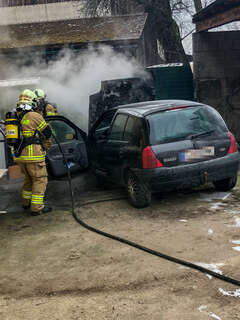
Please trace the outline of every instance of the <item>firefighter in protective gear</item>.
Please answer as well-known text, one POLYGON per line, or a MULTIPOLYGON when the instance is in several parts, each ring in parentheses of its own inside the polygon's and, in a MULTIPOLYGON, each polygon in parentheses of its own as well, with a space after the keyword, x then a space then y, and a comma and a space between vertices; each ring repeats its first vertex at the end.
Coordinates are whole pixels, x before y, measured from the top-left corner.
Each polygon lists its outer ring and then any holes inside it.
POLYGON ((34 92, 36 94, 38 102, 38 107, 39 111, 45 119, 46 116, 51 116, 58 115, 57 109, 56 105, 51 104, 47 101, 46 100, 46 96, 45 92, 41 89, 35 89, 34 92))
POLYGON ((51 208, 44 206, 44 197, 48 180, 45 160, 46 152, 42 146, 42 141, 50 139, 52 134, 49 126, 41 115, 34 110, 37 108, 37 96, 30 90, 25 90, 20 94, 17 109, 18 118, 20 122, 21 142, 15 155, 14 159, 18 165, 19 165, 24 176, 24 183, 22 191, 22 204, 24 209, 31 208, 31 215, 37 215, 51 211, 51 208))

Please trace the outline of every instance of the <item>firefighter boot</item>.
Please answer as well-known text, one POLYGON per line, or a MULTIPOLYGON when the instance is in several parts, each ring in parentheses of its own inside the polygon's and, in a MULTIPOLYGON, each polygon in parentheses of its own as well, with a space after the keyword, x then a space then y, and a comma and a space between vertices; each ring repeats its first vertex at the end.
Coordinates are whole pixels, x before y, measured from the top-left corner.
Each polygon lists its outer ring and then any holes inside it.
POLYGON ((52 208, 47 206, 44 207, 44 208, 39 211, 36 212, 32 211, 31 214, 32 216, 36 216, 47 213, 52 211, 52 208))

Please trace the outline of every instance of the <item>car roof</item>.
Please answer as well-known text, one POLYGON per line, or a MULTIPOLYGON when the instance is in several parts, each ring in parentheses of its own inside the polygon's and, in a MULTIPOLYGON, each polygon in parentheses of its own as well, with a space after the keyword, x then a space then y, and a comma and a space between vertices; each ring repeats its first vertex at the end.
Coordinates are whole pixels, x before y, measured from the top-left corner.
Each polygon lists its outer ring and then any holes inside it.
POLYGON ((202 105, 201 103, 192 101, 184 100, 155 100, 153 101, 148 101, 123 105, 118 106, 111 109, 109 111, 114 109, 125 113, 130 113, 137 116, 144 116, 160 111, 168 110, 174 107, 180 107, 187 106, 192 107, 202 105))

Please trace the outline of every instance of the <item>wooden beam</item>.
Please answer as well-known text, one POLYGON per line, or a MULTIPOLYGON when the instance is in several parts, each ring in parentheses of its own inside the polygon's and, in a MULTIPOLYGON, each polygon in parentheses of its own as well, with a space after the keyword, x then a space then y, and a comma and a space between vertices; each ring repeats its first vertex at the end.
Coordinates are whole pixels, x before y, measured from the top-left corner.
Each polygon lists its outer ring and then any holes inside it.
POLYGON ((210 29, 215 28, 222 25, 235 21, 240 20, 240 6, 231 9, 225 12, 215 14, 215 15, 208 18, 206 18, 201 21, 196 22, 196 31, 206 31, 210 29))

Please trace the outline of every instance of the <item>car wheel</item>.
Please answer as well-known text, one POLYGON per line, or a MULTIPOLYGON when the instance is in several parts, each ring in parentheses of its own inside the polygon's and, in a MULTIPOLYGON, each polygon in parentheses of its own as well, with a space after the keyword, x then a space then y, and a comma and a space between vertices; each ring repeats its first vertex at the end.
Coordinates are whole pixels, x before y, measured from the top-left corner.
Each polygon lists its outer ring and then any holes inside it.
POLYGON ((128 199, 129 201, 134 207, 139 208, 143 208, 149 206, 151 202, 151 193, 149 189, 139 181, 139 180, 134 174, 130 173, 129 172, 127 179, 127 185, 128 199))
POLYGON ((214 186, 215 186, 216 190, 221 191, 228 191, 235 187, 235 186, 237 182, 237 176, 235 176, 225 179, 213 182, 214 186))

